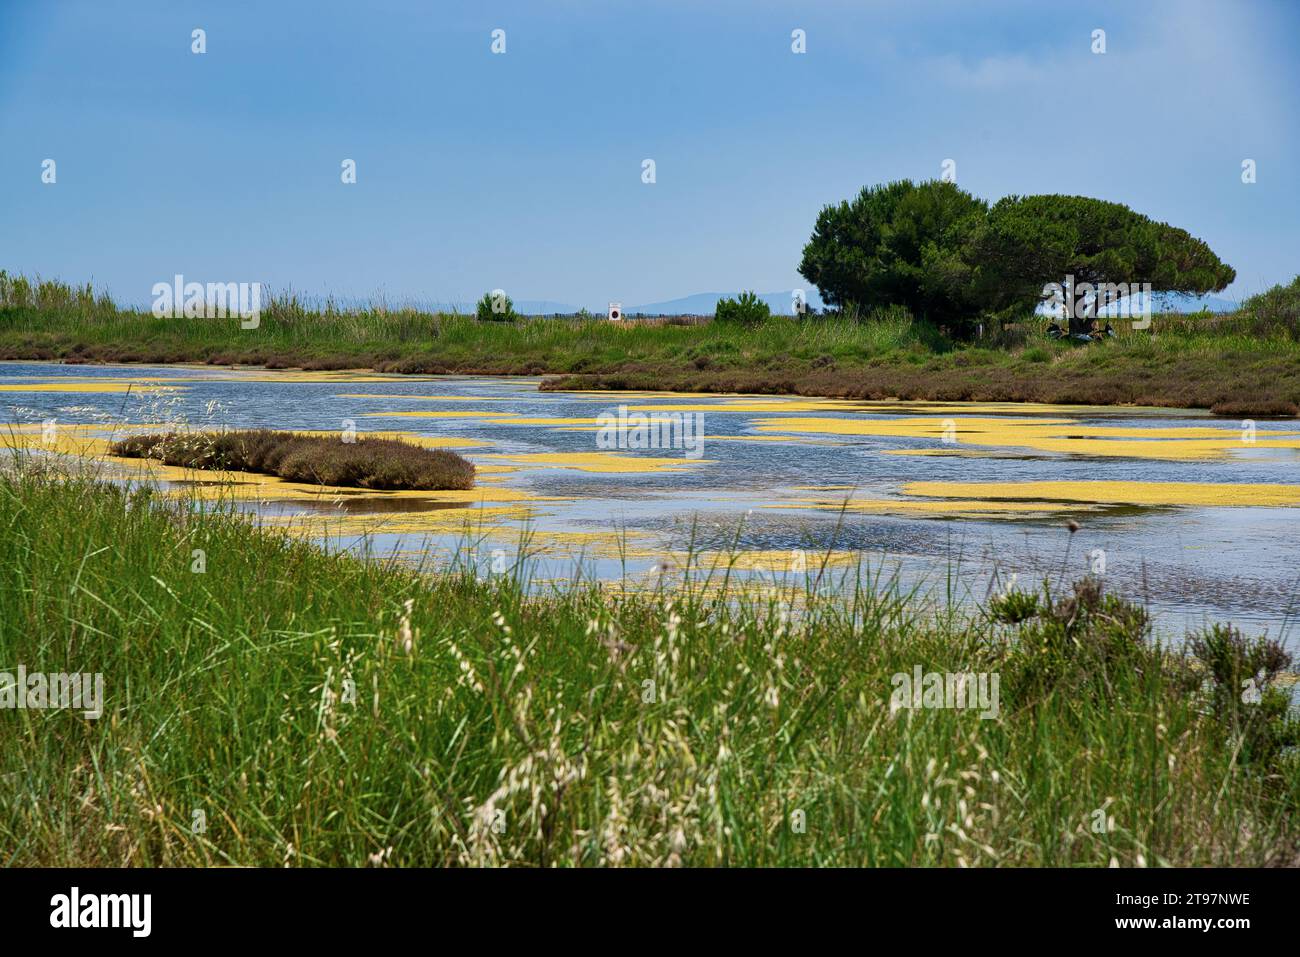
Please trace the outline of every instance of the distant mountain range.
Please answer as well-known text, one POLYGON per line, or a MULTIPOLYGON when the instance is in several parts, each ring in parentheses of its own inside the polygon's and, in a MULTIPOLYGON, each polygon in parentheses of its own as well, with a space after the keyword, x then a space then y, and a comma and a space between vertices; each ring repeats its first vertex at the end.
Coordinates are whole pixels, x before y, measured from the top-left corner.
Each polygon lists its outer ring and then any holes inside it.
MULTIPOLYGON (((699 293, 681 298, 625 307, 624 312, 628 315, 712 315, 715 311, 717 302, 724 298, 735 298, 740 292, 724 293, 699 293)), ((766 303, 774 314, 792 315, 793 311, 794 290, 766 293, 757 293, 758 298, 766 303)), ((809 307, 819 309, 824 306, 816 288, 803 289, 803 294, 809 307)))
MULTIPOLYGON (((1171 312, 1186 313, 1193 313, 1205 310, 1214 313, 1225 313, 1237 311, 1240 304, 1235 301, 1215 296, 1197 296, 1173 293, 1153 294, 1151 309, 1153 313, 1171 312)), ((1112 317, 1141 311, 1143 297, 1139 295, 1119 300, 1102 310, 1103 317, 1112 317)), ((1060 307, 1044 302, 1036 310, 1040 315, 1058 315, 1060 307)))
POLYGON ((1160 311, 1197 312, 1203 309, 1218 313, 1235 311, 1241 306, 1238 302, 1214 296, 1196 296, 1177 294, 1165 294, 1155 296, 1155 310, 1160 311))

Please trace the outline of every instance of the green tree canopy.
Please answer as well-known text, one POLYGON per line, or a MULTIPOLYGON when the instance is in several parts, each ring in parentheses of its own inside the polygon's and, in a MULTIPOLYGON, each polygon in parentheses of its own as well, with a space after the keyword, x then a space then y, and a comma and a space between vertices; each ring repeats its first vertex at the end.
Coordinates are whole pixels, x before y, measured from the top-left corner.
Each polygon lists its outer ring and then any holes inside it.
MULTIPOLYGON (((1235 279, 1235 270, 1220 261, 1207 244, 1181 229, 1150 219, 1121 204, 1077 196, 1045 195, 1008 197, 991 206, 951 184, 932 180, 918 185, 906 180, 863 189, 855 199, 823 208, 804 251, 799 273, 818 287, 824 300, 833 307, 853 303, 868 309, 903 304, 915 315, 957 330, 969 329, 979 317, 1030 313, 1042 298, 1045 285, 1072 277, 1076 288, 1086 283, 1104 289, 1150 283, 1152 292, 1199 294, 1221 290, 1235 279)), ((1095 301, 1101 310, 1115 297, 1112 290, 1095 301)))
POLYGON ((1100 293, 1095 308, 1104 309, 1115 297, 1105 289, 1122 284, 1130 287, 1150 282, 1152 293, 1171 292, 1198 295, 1222 290, 1235 279, 1235 270, 1221 261, 1206 243, 1182 229, 1150 219, 1124 205, 1086 197, 1054 195, 1003 198, 990 209, 978 239, 969 246, 975 265, 979 298, 992 310, 1030 311, 1042 297, 1044 285, 1072 277, 1076 288, 1087 283, 1100 293))
POLYGON ((853 201, 825 207, 819 214, 812 237, 804 248, 799 273, 816 285, 827 304, 841 307, 850 303, 866 308, 903 304, 915 315, 944 323, 964 322, 974 306, 971 268, 965 250, 975 237, 988 209, 986 204, 950 183, 931 180, 918 185, 905 180, 863 189, 853 201))

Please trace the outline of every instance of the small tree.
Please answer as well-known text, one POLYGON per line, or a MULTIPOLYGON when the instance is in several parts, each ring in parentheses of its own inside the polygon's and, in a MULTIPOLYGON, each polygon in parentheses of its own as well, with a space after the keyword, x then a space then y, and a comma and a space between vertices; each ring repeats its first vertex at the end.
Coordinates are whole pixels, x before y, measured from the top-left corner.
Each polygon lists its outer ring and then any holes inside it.
POLYGON ((744 291, 736 299, 724 298, 719 300, 715 309, 715 320, 722 322, 758 323, 769 318, 771 314, 769 306, 751 291, 744 291))
POLYGON ((485 293, 476 306, 476 317, 483 321, 513 321, 519 317, 514 309, 512 300, 500 289, 485 293))

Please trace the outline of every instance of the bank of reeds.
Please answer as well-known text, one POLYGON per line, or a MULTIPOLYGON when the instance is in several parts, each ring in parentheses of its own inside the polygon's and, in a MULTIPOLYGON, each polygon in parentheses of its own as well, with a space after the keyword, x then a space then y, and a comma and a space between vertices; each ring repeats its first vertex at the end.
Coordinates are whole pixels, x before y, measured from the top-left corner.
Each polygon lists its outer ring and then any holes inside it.
POLYGON ((96 721, 67 710, 0 710, 0 845, 5 865, 882 865, 1295 865, 1300 844, 1300 778, 1277 672, 1288 664, 1281 650, 1220 628, 1183 650, 1153 644, 1142 613, 1085 582, 1072 589, 999 596, 979 612, 943 611, 857 574, 830 589, 811 560, 809 579, 760 590, 743 585, 604 590, 592 584, 526 590, 518 570, 483 580, 467 568, 435 574, 318 549, 219 508, 193 509, 150 491, 49 476, 28 465, 0 475, 0 671, 103 673, 104 715, 96 721), (981 718, 979 709, 900 705, 897 676, 922 672, 1000 676, 997 716, 981 718))
POLYGON ((514 322, 480 322, 473 317, 378 302, 346 308, 331 300, 313 304, 290 292, 268 296, 256 328, 242 328, 239 318, 156 318, 147 311, 116 308, 106 296, 60 284, 0 276, 0 358, 116 362, 246 364, 315 370, 364 368, 395 373, 550 375, 545 388, 665 389, 674 391, 780 393, 856 398, 955 401, 1016 401, 1073 404, 1125 404, 1215 409, 1225 415, 1295 415, 1300 404, 1300 289, 1296 282, 1250 299, 1236 314, 1157 315, 1148 331, 1117 322, 1118 338, 1082 346, 1046 338, 1046 320, 1029 318, 1011 330, 989 328, 981 341, 955 342, 898 308, 802 318, 774 317, 756 325, 691 321, 610 322, 591 318, 521 318, 514 322))

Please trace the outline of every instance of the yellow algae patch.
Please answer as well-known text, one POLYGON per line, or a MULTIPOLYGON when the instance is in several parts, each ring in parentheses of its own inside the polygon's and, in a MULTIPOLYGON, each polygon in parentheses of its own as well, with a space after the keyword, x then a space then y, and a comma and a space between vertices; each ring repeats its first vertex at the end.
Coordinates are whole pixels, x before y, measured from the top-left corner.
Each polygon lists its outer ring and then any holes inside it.
POLYGON ((527 531, 529 544, 553 545, 585 545, 595 543, 609 544, 616 547, 625 542, 650 538, 646 532, 630 529, 619 530, 615 532, 601 531, 597 532, 531 529, 527 531))
POLYGON ((506 412, 482 410, 439 410, 417 410, 361 413, 362 417, 438 418, 453 419, 485 419, 485 424, 502 425, 522 425, 555 427, 568 426, 598 426, 598 420, 594 418, 541 417, 531 416, 520 416, 506 412))
POLYGON ((106 393, 147 392, 180 391, 186 387, 158 384, 158 379, 145 382, 101 381, 81 380, 73 382, 11 383, 0 384, 0 392, 37 393, 106 393))
POLYGON ((15 425, 0 425, 0 449, 40 451, 91 458, 102 457, 107 451, 109 442, 104 438, 91 434, 91 430, 102 429, 102 426, 80 424, 56 425, 48 442, 44 424, 29 424, 15 425))
POLYGON ((778 399, 765 401, 757 400, 751 401, 721 400, 704 404, 696 400, 670 404, 627 405, 628 412, 715 412, 738 413, 804 412, 827 411, 850 411, 853 407, 849 401, 843 400, 778 399))
POLYGON ((520 397, 502 396, 485 396, 467 395, 463 396, 447 395, 415 395, 393 394, 339 394, 335 398, 432 401, 459 402, 518 401, 520 397))
POLYGON ((702 394, 725 398, 745 397, 743 393, 691 393, 664 391, 660 392, 630 390, 626 391, 612 390, 566 390, 554 394, 563 396, 576 397, 578 401, 591 401, 595 402, 611 400, 615 402, 662 400, 674 400, 697 401, 702 394))
POLYGON ((85 381, 110 381, 122 383, 175 383, 236 382, 325 384, 411 382, 414 377, 381 375, 374 373, 288 370, 283 371, 241 370, 236 369, 204 375, 181 375, 152 378, 120 377, 109 379, 76 376, 60 377, 85 381))
POLYGON ((475 437, 451 436, 427 436, 404 432, 377 432, 375 433, 360 433, 359 438, 392 438, 429 448, 467 448, 480 447, 493 444, 490 440, 475 437))
MULTIPOLYGON (((1300 449, 1300 431, 1257 431, 1254 442, 1244 443, 1241 429, 1200 426, 1146 427, 1106 426, 1085 426, 1071 419, 967 417, 950 419, 911 417, 885 419, 790 417, 761 419, 754 424, 761 431, 926 439, 948 442, 947 447, 935 451, 964 455, 966 445, 981 448, 1020 448, 1071 455, 1087 455, 1182 460, 1226 457, 1227 453, 1256 448, 1300 449)), ((899 454, 914 453, 927 454, 928 450, 898 450, 899 454)))
POLYGON ((816 439, 803 439, 797 436, 763 435, 705 435, 705 441, 767 442, 797 442, 801 444, 841 446, 845 443, 830 440, 816 439))
POLYGON ((566 417, 525 417, 516 416, 494 419, 492 424, 545 426, 549 427, 572 426, 598 426, 600 420, 592 418, 566 417))
POLYGON ((1174 410, 1155 407, 1123 406, 1064 405, 1026 402, 952 403, 911 400, 852 400, 859 411, 887 414, 984 416, 991 415, 1054 415, 1067 414, 1078 415, 1092 413, 1109 415, 1138 415, 1142 416, 1179 414, 1174 410))
POLYGON ((552 427, 598 427, 598 420, 594 418, 527 416, 497 411, 477 410, 420 410, 360 413, 360 417, 392 418, 427 418, 481 420, 484 425, 518 425, 552 427))
MULTIPOLYGON (((823 569, 839 569, 853 567, 862 560, 862 553, 853 551, 840 551, 826 552, 794 548, 738 551, 701 551, 689 556, 692 568, 707 571, 713 570, 724 571, 729 569, 744 572, 770 572, 774 573, 815 574, 823 569)), ((670 555, 668 560, 679 568, 684 566, 688 556, 684 553, 670 555)))
MULTIPOLYGON (((362 440, 368 438, 397 440, 429 448, 471 448, 494 444, 491 440, 458 436, 433 436, 404 431, 384 431, 360 432, 357 437, 362 440)), ((289 430, 298 435, 321 437, 333 437, 341 434, 338 430, 296 430, 289 430)))
POLYGON ((524 506, 487 506, 476 509, 440 509, 404 512, 350 513, 306 513, 291 515, 262 514, 259 522, 280 527, 290 532, 314 538, 384 535, 453 535, 480 531, 486 528, 506 527, 506 523, 526 521, 533 517, 534 511, 524 506))
MULTIPOLYGON (((0 376, 0 381, 34 381, 50 383, 74 382, 107 383, 141 386, 165 383, 244 382, 287 382, 324 384, 405 382, 420 381, 418 377, 398 375, 388 375, 358 371, 309 371, 297 370, 272 371, 250 368, 245 370, 233 369, 199 375, 154 376, 90 376, 72 375, 53 377, 40 377, 0 376)), ((195 368, 213 368, 206 365, 195 368)))
POLYGON ((580 452, 576 453, 506 453, 485 455, 481 458, 502 459, 527 465, 572 469, 594 473, 639 473, 684 471, 689 465, 712 464, 712 460, 681 458, 660 458, 645 456, 628 456, 605 452, 580 452))
POLYGON ((569 430, 580 431, 590 428, 599 429, 598 420, 589 418, 541 417, 516 417, 493 418, 489 424, 496 425, 526 425, 531 426, 565 428, 569 430))
MULTIPOLYGON (((21 436, 38 435, 44 433, 46 427, 43 422, 10 422, 8 423, 0 423, 0 435, 12 433, 21 436)), ((92 423, 68 423, 66 424, 56 424, 56 431, 86 431, 107 428, 103 425, 92 423)))
POLYGON ((1300 485, 1115 481, 1066 481, 966 483, 958 482, 918 481, 905 484, 902 491, 908 495, 936 497, 980 497, 1001 504, 1031 500, 1112 505, 1173 506, 1300 506, 1300 485))
POLYGON ((1157 440, 1151 441, 1111 439, 1045 439, 1036 441, 1027 446, 1036 450, 1066 454, 1174 460, 1189 460, 1223 458, 1235 453, 1261 448, 1300 449, 1300 439, 1258 439, 1252 444, 1244 444, 1238 435, 1232 438, 1191 440, 1183 441, 1157 440))
MULTIPOLYGON (((166 466, 149 460, 142 470, 147 470, 156 480, 177 483, 186 483, 186 487, 174 490, 176 495, 206 499, 227 499, 277 501, 343 498, 360 496, 391 501, 408 500, 431 502, 474 504, 505 502, 532 502, 569 501, 563 497, 535 496, 521 489, 505 486, 478 487, 466 490, 385 490, 315 485, 285 481, 275 476, 188 469, 177 466, 166 466)), ((143 462, 147 460, 121 459, 122 463, 143 462)))
POLYGON ((945 515, 1006 516, 1068 512, 1114 506, 1174 507, 1179 506, 1300 506, 1300 485, 1106 481, 986 482, 982 483, 918 481, 903 484, 902 491, 909 499, 860 498, 800 500, 763 506, 767 508, 810 508, 835 511, 945 515))
POLYGON ((844 500, 797 500, 761 506, 765 508, 805 508, 834 511, 904 514, 913 513, 948 516, 985 515, 992 517, 1012 517, 1029 514, 1046 514, 1067 511, 1089 510, 1092 506, 1071 502, 1054 502, 967 500, 917 500, 848 498, 844 500))
POLYGON ((518 549, 525 559, 535 557, 559 557, 597 559, 629 559, 650 553, 630 544, 648 538, 647 534, 633 530, 591 532, 579 531, 548 530, 531 527, 521 527, 516 529, 494 530, 487 536, 492 543, 518 549))
POLYGON ((1123 407, 1012 402, 962 403, 894 399, 878 400, 735 393, 648 393, 577 390, 562 394, 582 397, 579 401, 599 401, 605 396, 613 404, 647 400, 667 402, 671 405, 646 405, 630 407, 637 411, 677 411, 794 412, 826 411, 861 412, 887 414, 989 416, 1104 413, 1108 415, 1150 415, 1154 412, 1164 415, 1178 414, 1174 410, 1152 407, 1127 406, 1123 407), (705 398, 717 400, 706 404, 705 398))
MULTIPOLYGON (((401 441, 427 448, 473 448, 493 445, 492 440, 477 437, 427 435, 408 431, 390 430, 360 431, 356 437, 360 439, 384 439, 401 441)), ((163 432, 170 431, 192 432, 198 434, 222 430, 182 427, 172 424, 163 423, 154 425, 132 424, 114 427, 114 432, 120 436, 157 431, 163 432)), ((342 433, 338 430, 289 429, 284 431, 298 435, 314 437, 338 437, 342 433)), ((91 425, 84 427, 108 430, 105 426, 91 425)))
POLYGON ((508 417, 511 413, 481 410, 440 410, 413 410, 386 412, 375 412, 363 413, 363 417, 400 417, 423 418, 471 418, 508 417))
POLYGON ((230 374, 196 377, 188 381, 288 382, 325 384, 330 383, 406 382, 412 381, 412 376, 396 375, 387 375, 358 370, 316 371, 295 370, 271 371, 255 370, 233 370, 230 374))
MULTIPOLYGON (((1065 430, 1069 436, 1168 440, 1175 439, 1220 439, 1229 438, 1241 445, 1242 430, 1237 427, 1181 426, 1159 427, 1092 426, 1074 425, 1067 430, 1055 429, 1048 430, 1055 434, 1060 434, 1065 430)), ((1300 436, 1300 431, 1272 430, 1258 434, 1283 437, 1300 436)))
MULTIPOLYGON (((1074 419, 1052 419, 1030 418, 1013 419, 988 417, 982 418, 943 419, 927 417, 861 418, 790 417, 757 419, 754 426, 763 431, 797 432, 823 434, 941 439, 951 424, 960 442, 968 437, 1009 436, 1016 430, 1077 425, 1074 419)), ((1063 430, 1055 428, 1048 434, 1058 434, 1063 430)))
POLYGON ((898 449, 882 450, 882 454, 901 456, 955 456, 975 458, 1012 459, 1022 459, 1027 457, 1027 450, 1018 452, 1008 451, 984 451, 969 449, 958 449, 945 448, 941 449, 898 449))
POLYGON ((188 378, 154 375, 129 375, 125 376, 64 374, 56 376, 50 375, 0 375, 0 381, 20 383, 29 382, 48 383, 81 382, 97 383, 101 382, 122 383, 137 383, 148 384, 173 381, 192 381, 188 378))
MULTIPOLYGON (((145 432, 162 431, 177 431, 175 424, 108 426, 100 424, 58 424, 55 429, 56 445, 52 446, 42 440, 44 425, 26 423, 19 425, 0 425, 0 446, 5 445, 4 437, 12 431, 18 446, 26 448, 45 448, 57 451, 99 455, 106 454, 110 444, 110 436, 115 439, 145 432), (78 435, 75 448, 58 444, 78 435), (88 432, 101 432, 103 436, 89 436, 88 432)), ((493 445, 492 440, 457 436, 431 436, 399 431, 362 432, 358 438, 394 439, 429 448, 473 448, 493 445)), ((339 436, 338 430, 288 430, 298 435, 324 437, 339 436)), ((131 458, 120 460, 137 462, 146 460, 131 458)))

